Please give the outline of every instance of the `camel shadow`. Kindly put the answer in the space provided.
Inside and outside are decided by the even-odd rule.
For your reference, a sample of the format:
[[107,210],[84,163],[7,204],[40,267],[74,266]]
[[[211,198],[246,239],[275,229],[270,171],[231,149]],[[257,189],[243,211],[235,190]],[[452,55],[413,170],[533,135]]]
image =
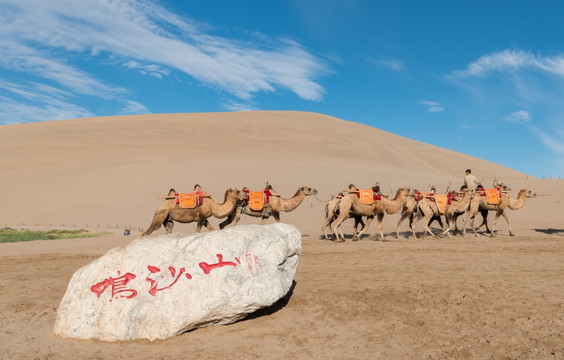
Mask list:
[[564,236],[564,229],[559,229],[549,228],[547,229],[533,229],[537,232],[540,232],[549,235],[555,235]]

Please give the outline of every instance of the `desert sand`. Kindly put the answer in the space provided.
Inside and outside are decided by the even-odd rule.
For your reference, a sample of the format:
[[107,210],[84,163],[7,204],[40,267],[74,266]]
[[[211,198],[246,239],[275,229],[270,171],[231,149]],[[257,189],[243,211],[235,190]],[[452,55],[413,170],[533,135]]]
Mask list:
[[[319,114],[296,112],[242,112],[211,114],[173,114],[107,117],[0,126],[0,226],[35,229],[83,228],[111,233],[97,238],[0,244],[0,258],[3,270],[0,276],[1,297],[0,359],[100,359],[115,358],[162,359],[288,359],[563,359],[564,351],[564,181],[542,180],[493,163],[391,134],[375,128]],[[219,202],[228,187],[262,189],[267,181],[282,195],[290,198],[302,184],[316,188],[320,194],[308,197],[296,210],[282,214],[282,221],[296,225],[303,235],[303,248],[293,290],[278,303],[235,324],[198,329],[164,341],[108,342],[67,340],[52,334],[58,305],[74,272],[113,248],[131,243],[150,224],[153,214],[170,188],[189,193],[197,182]],[[425,191],[434,184],[439,192],[461,187],[465,169],[470,167],[487,188],[494,180],[510,185],[512,197],[523,187],[538,193],[522,209],[508,212],[516,236],[509,237],[505,220],[499,219],[494,239],[481,230],[478,237],[470,233],[463,237],[413,240],[406,222],[402,226],[399,240],[394,237],[399,214],[384,217],[385,242],[378,240],[376,222],[360,241],[351,241],[352,220],[342,226],[348,237],[344,244],[321,239],[325,201],[351,183],[366,189],[379,182],[386,193],[405,185]],[[193,233],[194,224],[175,224],[174,232]],[[240,225],[258,223],[260,219],[243,216]],[[130,236],[123,235],[124,228],[132,229]],[[216,229],[220,220],[209,220]],[[162,228],[152,235],[165,234]]]

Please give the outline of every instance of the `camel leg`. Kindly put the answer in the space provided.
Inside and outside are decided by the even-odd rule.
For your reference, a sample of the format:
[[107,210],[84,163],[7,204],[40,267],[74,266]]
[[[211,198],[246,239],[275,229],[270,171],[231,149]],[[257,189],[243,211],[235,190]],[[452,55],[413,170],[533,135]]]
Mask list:
[[380,235],[380,238],[382,242],[386,241],[383,232],[383,227],[382,220],[383,222],[384,213],[378,214],[377,215],[378,227]]
[[458,213],[454,215],[453,218],[454,229],[453,234],[461,234],[461,232],[457,225],[457,223],[458,217],[462,215],[463,214]]
[[[345,242],[344,237],[342,231],[340,231],[339,227],[345,219],[349,216],[350,207],[349,205],[348,209],[340,209],[339,214],[339,215],[336,220],[332,222],[331,228],[333,232],[335,239],[336,242]],[[339,231],[341,234],[340,238],[339,236]]]
[[355,224],[354,227],[356,233],[359,225],[360,225],[361,229],[365,227],[366,225],[364,221],[362,220],[362,216],[357,216],[353,218],[355,219]]
[[[481,214],[482,218],[482,222],[479,226],[475,228],[477,230],[485,225],[486,227],[486,231],[489,233],[491,233],[487,221],[488,210],[480,210],[479,213]],[[474,227],[474,225],[472,222],[472,226]],[[477,215],[476,213],[475,215]]]
[[[510,221],[508,216],[506,212],[504,211],[503,210],[502,215],[505,219],[507,223],[510,236],[515,236],[515,235],[512,231],[510,224]],[[492,230],[493,232],[493,229]]]
[[237,206],[235,210],[231,212],[225,220],[219,224],[220,229],[222,229],[228,226],[235,226],[239,220],[240,219],[241,211],[241,207]]
[[443,232],[440,234],[441,236],[446,234],[449,239],[451,238],[449,231],[452,228],[453,216],[452,214],[446,214],[445,216],[446,224],[447,226],[445,230],[443,227]]
[[164,209],[158,209],[155,213],[154,217],[151,224],[148,228],[141,236],[145,236],[149,235],[156,230],[160,228],[160,227],[168,217],[168,210]]
[[368,230],[369,227],[374,218],[374,216],[368,216],[366,222],[361,229],[360,232],[356,233],[356,226],[355,228],[355,232],[353,236],[353,241],[358,241],[363,233]]
[[173,233],[172,232],[172,230],[174,226],[174,222],[171,219],[167,217],[164,222],[163,224],[165,228],[167,234]]
[[432,238],[437,238],[437,236],[430,230],[429,225],[432,220],[433,220],[433,216],[425,215],[425,219],[424,224],[425,231],[423,237],[425,238],[428,232],[429,233],[434,237]]
[[416,214],[412,214],[412,216],[410,220],[410,227],[412,231],[414,239],[418,239],[417,235],[415,230],[417,222],[420,220],[421,216],[418,209]]
[[497,210],[492,225],[492,230],[491,237],[494,237],[494,234],[495,226],[498,220],[500,215],[504,217],[508,225],[508,228],[510,236],[514,236],[514,234],[511,229],[509,217],[507,215],[504,210]]
[[204,226],[210,231],[214,231],[215,229],[209,222],[207,219],[202,219],[204,220],[198,221],[196,229],[197,234],[198,233],[202,232],[201,231],[202,226]]
[[412,214],[408,211],[406,210],[401,213],[401,216],[397,223],[396,239],[399,239],[399,230],[401,225],[406,218]]
[[275,212],[273,211],[272,215],[277,223],[280,223],[281,219],[280,221],[280,214],[279,212]]

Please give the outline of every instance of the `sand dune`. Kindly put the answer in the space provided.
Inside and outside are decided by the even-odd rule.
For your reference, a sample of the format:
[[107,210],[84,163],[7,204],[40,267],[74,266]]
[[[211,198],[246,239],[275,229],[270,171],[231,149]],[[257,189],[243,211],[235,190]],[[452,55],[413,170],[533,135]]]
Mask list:
[[228,187],[262,189],[267,180],[283,195],[291,196],[300,185],[308,185],[318,189],[320,198],[325,199],[351,182],[360,187],[369,187],[379,180],[386,192],[405,186],[428,188],[433,183],[443,192],[450,185],[460,187],[464,169],[471,167],[476,175],[489,184],[495,178],[521,184],[528,178],[525,174],[486,161],[418,142],[363,125],[313,113],[291,112],[241,112],[214,114],[174,114],[104,117],[6,126],[0,127],[0,144],[1,164],[0,195],[3,205],[0,211],[0,219],[8,224],[87,224],[91,226],[112,224],[146,226],[159,202],[155,196],[164,194],[172,187],[179,191],[190,192],[195,182],[200,184],[219,201]]
[[[106,229],[111,224],[114,235],[91,239],[0,244],[0,257],[4,270],[0,276],[1,302],[0,358],[13,359],[42,358],[70,359],[117,358],[242,358],[451,359],[560,358],[564,356],[564,285],[562,281],[564,246],[564,183],[560,180],[541,180],[494,163],[404,138],[371,127],[318,114],[299,112],[244,112],[232,113],[119,116],[0,126],[0,226],[25,227],[84,227]],[[94,341],[73,341],[55,338],[52,331],[57,306],[74,271],[114,247],[123,246],[140,235],[136,230],[131,236],[120,235],[125,225],[145,229],[162,200],[156,198],[172,188],[187,193],[198,182],[220,202],[227,187],[262,189],[268,180],[281,195],[290,197],[301,184],[317,188],[318,197],[308,197],[294,212],[282,213],[282,221],[294,224],[302,231],[304,245],[293,294],[285,302],[237,324],[202,329],[165,341],[152,343],[141,341],[108,344]],[[377,241],[375,223],[362,240],[340,244],[320,239],[325,200],[351,183],[367,189],[379,181],[385,193],[404,186],[426,190],[432,183],[440,192],[460,187],[465,169],[470,167],[486,186],[497,180],[511,185],[513,197],[522,187],[534,190],[540,196],[529,200],[523,209],[509,212],[516,238],[508,238],[505,220],[498,222],[498,238],[474,237],[418,241],[407,238],[408,228],[405,223],[399,241],[392,238],[398,214],[384,218],[384,231],[390,242]],[[191,233],[195,226],[181,223],[174,231]],[[258,223],[258,219],[244,217],[240,224]]]

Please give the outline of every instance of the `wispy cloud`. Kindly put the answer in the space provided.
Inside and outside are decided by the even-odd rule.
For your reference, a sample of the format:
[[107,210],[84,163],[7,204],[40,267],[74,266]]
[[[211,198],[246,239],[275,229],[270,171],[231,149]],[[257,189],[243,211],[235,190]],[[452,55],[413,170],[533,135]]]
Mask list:
[[122,114],[146,114],[151,112],[142,104],[136,101],[129,100],[125,100],[127,101],[124,101],[124,106],[122,109]]
[[[517,137],[521,137],[534,144],[534,141],[553,152],[554,158],[551,162],[564,164],[564,130],[563,123],[560,119],[564,113],[564,104],[562,100],[564,93],[564,54],[555,54],[548,56],[516,49],[496,52],[482,56],[467,65],[465,69],[451,72],[447,78],[463,86],[471,96],[472,105],[477,109],[488,109],[482,116],[487,118],[494,114],[508,114],[506,115],[497,115],[500,120],[521,125],[521,127],[512,127],[513,135]],[[516,108],[521,110],[511,111]]]
[[0,8],[3,15],[0,19],[0,36],[13,41],[2,46],[2,66],[17,71],[30,72],[48,78],[73,89],[80,89],[84,93],[101,93],[104,89],[117,90],[104,84],[58,58],[58,52],[64,51],[98,59],[114,55],[124,66],[158,77],[167,76],[171,70],[180,71],[205,84],[230,93],[242,99],[247,99],[257,92],[264,91],[271,92],[281,88],[288,89],[304,99],[316,101],[322,98],[325,89],[314,80],[329,70],[325,63],[310,53],[298,43],[285,39],[265,39],[246,42],[213,35],[209,28],[195,21],[177,15],[152,2],[124,0],[118,1],[91,1],[78,3],[72,0],[28,1],[4,0]]
[[254,106],[252,105],[247,103],[234,101],[229,101],[231,102],[223,102],[220,104],[225,110],[230,111],[252,111],[259,110]]
[[369,62],[378,68],[391,70],[394,71],[398,72],[405,71],[407,70],[407,66],[401,61],[396,59],[368,59],[368,63]]
[[433,113],[437,112],[441,112],[445,111],[445,109],[441,103],[433,101],[420,101],[419,104],[427,106],[428,111]]
[[509,122],[518,123],[524,123],[528,122],[532,119],[532,115],[529,111],[523,110],[518,110],[520,111],[512,112],[511,114],[504,117],[504,120]]
[[450,75],[451,78],[484,77],[493,72],[508,72],[515,71],[526,68],[531,69],[535,69],[554,74],[564,76],[564,56],[560,55],[552,57],[545,57],[521,50],[506,50],[483,56],[468,65],[466,69],[453,71]]

